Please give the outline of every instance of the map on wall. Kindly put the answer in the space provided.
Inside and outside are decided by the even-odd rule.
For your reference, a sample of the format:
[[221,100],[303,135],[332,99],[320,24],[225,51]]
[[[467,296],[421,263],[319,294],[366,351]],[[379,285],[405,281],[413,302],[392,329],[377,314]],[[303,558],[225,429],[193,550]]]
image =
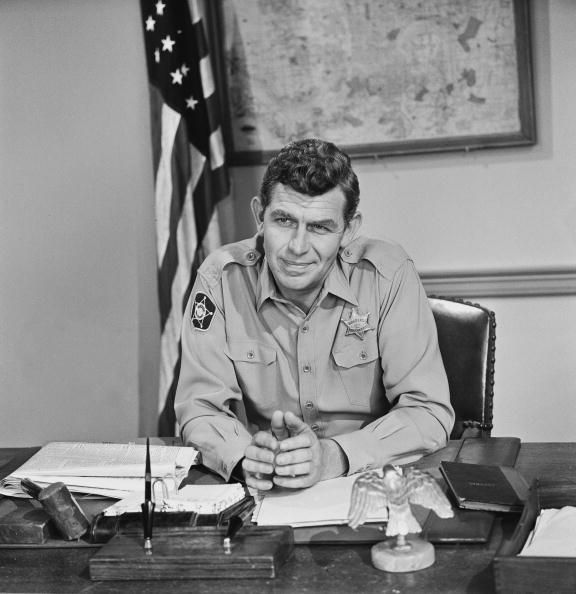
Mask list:
[[[465,148],[502,144],[532,144],[533,130],[526,130],[526,108],[532,107],[527,21],[525,2],[499,0],[222,0],[221,19],[224,67],[228,97],[229,131],[232,153],[246,162],[258,162],[291,140],[312,136],[331,140],[354,154],[381,154]],[[527,26],[519,41],[516,26]]]

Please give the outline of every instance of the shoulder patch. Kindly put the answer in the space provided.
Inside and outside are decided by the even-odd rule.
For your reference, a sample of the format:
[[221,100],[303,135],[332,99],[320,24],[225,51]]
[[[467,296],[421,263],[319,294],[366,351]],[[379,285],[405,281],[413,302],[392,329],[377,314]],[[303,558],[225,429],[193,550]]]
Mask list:
[[193,327],[198,330],[203,331],[209,330],[216,308],[212,301],[204,292],[198,291],[195,296],[191,309],[191,319]]

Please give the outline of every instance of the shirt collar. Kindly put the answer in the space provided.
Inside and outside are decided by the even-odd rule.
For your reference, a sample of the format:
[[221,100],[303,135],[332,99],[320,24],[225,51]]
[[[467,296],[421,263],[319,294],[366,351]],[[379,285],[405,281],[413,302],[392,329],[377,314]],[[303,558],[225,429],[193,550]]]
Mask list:
[[[319,297],[319,303],[323,300],[326,295],[330,293],[358,307],[358,300],[351,288],[340,264],[340,255],[339,255],[326,278]],[[274,278],[268,265],[266,256],[264,255],[262,262],[260,275],[259,275],[257,291],[257,309],[259,310],[264,302],[270,298],[282,298],[278,291]]]

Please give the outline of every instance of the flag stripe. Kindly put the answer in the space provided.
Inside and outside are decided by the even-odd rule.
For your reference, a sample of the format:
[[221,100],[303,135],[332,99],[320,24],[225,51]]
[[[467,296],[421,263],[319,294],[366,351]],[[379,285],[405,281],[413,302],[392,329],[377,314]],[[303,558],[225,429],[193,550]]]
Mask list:
[[[161,346],[163,354],[161,366],[160,383],[160,394],[167,394],[172,381],[173,371],[178,359],[179,353],[178,347],[185,303],[184,296],[189,294],[190,289],[192,256],[195,252],[197,241],[195,216],[192,208],[191,189],[188,185],[181,218],[176,232],[177,242],[177,255],[178,265],[171,284],[171,302],[177,306],[171,308],[165,324],[161,339]],[[163,409],[164,402],[159,400],[159,411]]]
[[[179,238],[177,232],[183,208],[187,198],[186,193],[190,178],[190,169],[189,148],[185,126],[181,124],[176,133],[169,161],[169,177],[171,181],[171,192],[166,191],[165,196],[170,196],[168,201],[170,209],[168,225],[169,231],[163,256],[160,260],[159,276],[161,323],[161,329],[163,329],[173,304],[172,293],[172,283],[178,267]],[[196,235],[196,223],[193,227]]]
[[183,313],[198,267],[206,254],[220,244],[219,222],[216,205],[228,196],[230,187],[220,124],[220,103],[210,63],[209,49],[197,0],[140,0],[145,40],[146,57],[150,85],[152,136],[155,173],[155,196],[157,228],[158,287],[161,330],[161,348],[159,406],[161,413],[160,435],[173,434],[174,417],[173,402],[179,370],[181,350],[180,335]]
[[159,263],[163,261],[170,235],[172,200],[166,200],[166,196],[173,196],[172,175],[172,167],[173,149],[176,135],[182,116],[164,104],[161,111],[160,136],[161,147],[155,185],[155,203],[158,259]]

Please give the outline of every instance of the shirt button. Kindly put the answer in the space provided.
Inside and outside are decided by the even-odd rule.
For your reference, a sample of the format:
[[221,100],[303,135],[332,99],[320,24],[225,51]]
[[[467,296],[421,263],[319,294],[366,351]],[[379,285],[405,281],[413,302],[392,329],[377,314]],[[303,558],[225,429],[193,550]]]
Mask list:
[[346,255],[344,256],[350,257],[352,255],[352,251],[350,249],[346,249],[344,253]]
[[306,373],[309,373],[311,370],[311,366],[307,364],[306,363],[303,367],[303,371]]
[[251,350],[247,352],[247,358],[250,359],[254,359],[255,353],[254,355],[254,351]]
[[317,424],[313,424],[312,426],[311,424],[311,429],[315,432],[317,432],[319,429],[319,425]]
[[307,401],[305,405],[306,408],[308,409],[312,409],[314,406],[312,402],[311,401]]
[[309,326],[307,325],[303,325],[305,326],[302,326],[301,330],[303,333],[307,333],[309,330]]
[[367,354],[366,351],[362,350],[360,353],[360,357],[363,361],[364,360],[367,358]]
[[256,255],[254,251],[249,251],[246,256],[248,260],[249,261],[251,262],[255,260],[256,256]]

